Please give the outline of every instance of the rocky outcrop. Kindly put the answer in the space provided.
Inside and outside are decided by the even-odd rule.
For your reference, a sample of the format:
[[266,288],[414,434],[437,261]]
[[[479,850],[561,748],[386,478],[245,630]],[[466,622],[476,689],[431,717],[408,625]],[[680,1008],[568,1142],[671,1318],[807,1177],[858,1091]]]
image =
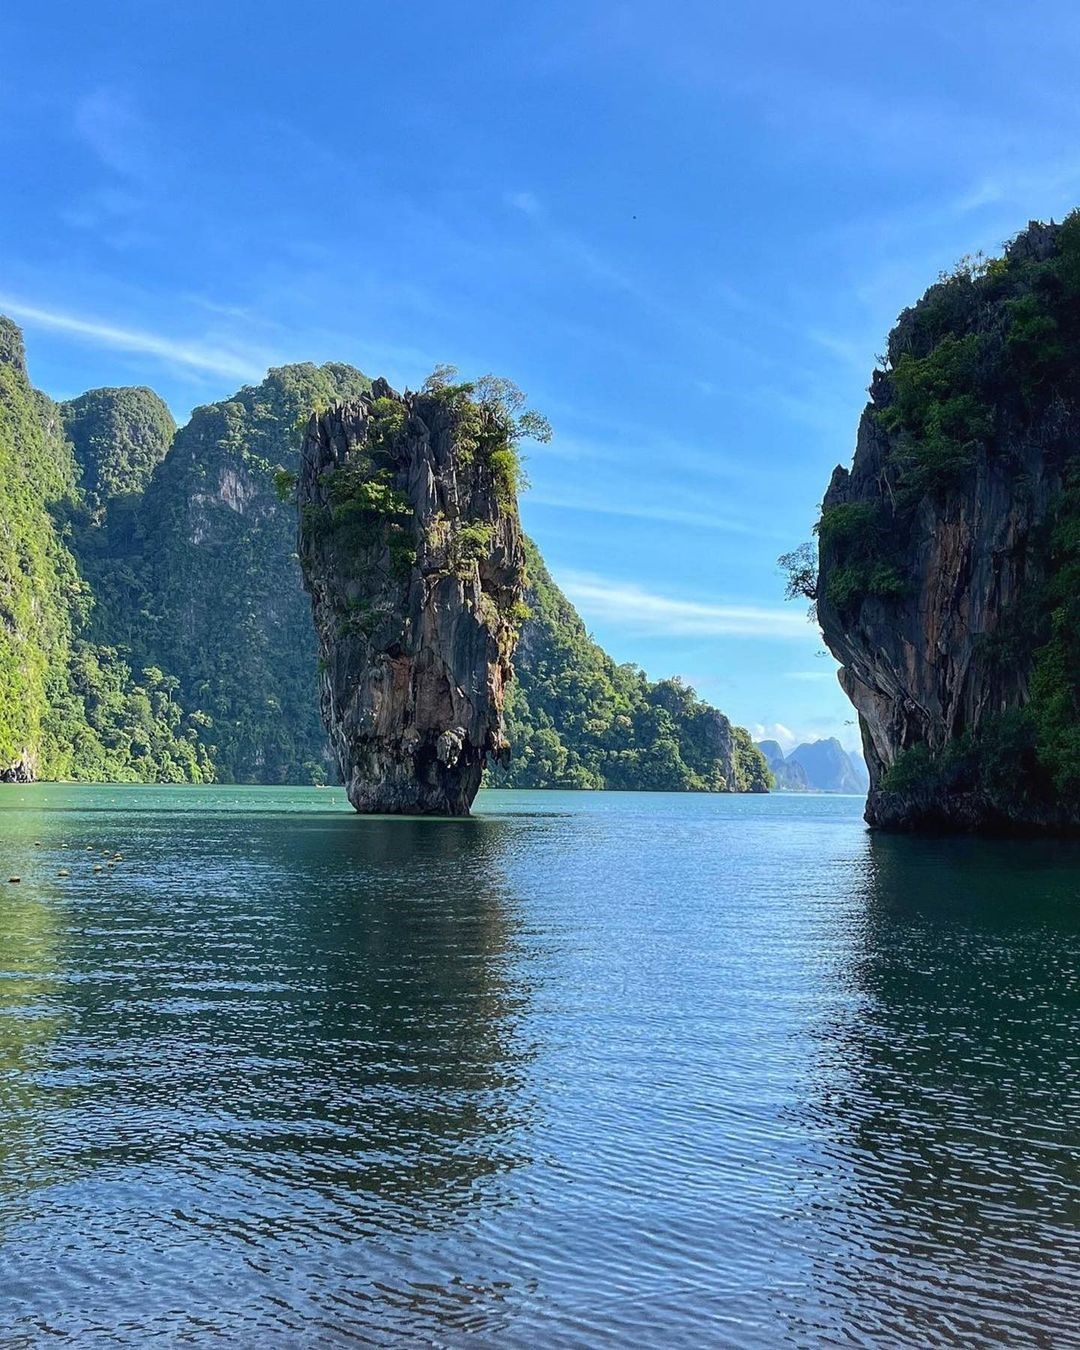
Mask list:
[[1080,802],[1067,738],[1075,735],[1075,618],[1061,584],[1078,536],[1068,538],[1069,486],[1080,446],[1080,408],[1077,401],[1077,316],[1080,312],[1080,231],[1067,226],[1031,226],[1000,260],[944,279],[902,317],[890,338],[888,369],[875,371],[851,469],[836,468],[824,500],[819,535],[818,615],[827,645],[841,664],[840,682],[859,713],[870,784],[866,818],[872,825],[900,830],[1059,831],[1080,827]]
[[303,445],[297,495],[300,513],[299,556],[311,599],[320,656],[320,698],[322,714],[350,801],[360,812],[467,815],[489,756],[506,754],[502,710],[522,608],[524,553],[514,494],[512,449],[495,413],[456,391],[399,395],[380,379],[360,400],[336,405],[311,419]]
[[29,750],[24,749],[17,759],[0,769],[0,783],[7,784],[29,784],[36,781],[36,771],[34,759]]

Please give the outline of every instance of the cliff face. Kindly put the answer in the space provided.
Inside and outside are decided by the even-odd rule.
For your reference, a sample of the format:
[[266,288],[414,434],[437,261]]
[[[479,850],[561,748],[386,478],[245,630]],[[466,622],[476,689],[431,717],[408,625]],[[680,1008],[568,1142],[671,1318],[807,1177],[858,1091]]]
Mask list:
[[381,379],[360,400],[336,406],[312,419],[302,449],[297,494],[300,512],[299,551],[306,589],[310,592],[320,655],[320,700],[324,720],[350,801],[361,812],[467,815],[488,758],[507,752],[501,711],[522,612],[524,553],[514,493],[512,450],[494,412],[455,392],[399,396]]
[[128,541],[117,537],[102,588],[112,588],[114,576],[131,583],[108,600],[111,628],[138,654],[140,664],[158,666],[179,676],[184,704],[201,715],[200,738],[213,762],[218,782],[324,782],[332,771],[315,695],[315,640],[295,554],[295,509],[275,491],[276,470],[296,471],[302,431],[313,409],[362,393],[371,383],[352,366],[304,363],[273,369],[259,385],[245,387],[228,399],[196,409],[154,474]]
[[834,471],[819,523],[818,613],[827,645],[842,665],[840,681],[859,713],[871,784],[866,816],[872,825],[895,829],[1070,830],[1080,827],[1080,667],[1075,583],[1080,537],[1076,479],[1080,442],[1080,224],[1072,217],[1062,227],[1031,225],[999,260],[945,278],[901,318],[889,341],[889,368],[874,375],[851,470]]

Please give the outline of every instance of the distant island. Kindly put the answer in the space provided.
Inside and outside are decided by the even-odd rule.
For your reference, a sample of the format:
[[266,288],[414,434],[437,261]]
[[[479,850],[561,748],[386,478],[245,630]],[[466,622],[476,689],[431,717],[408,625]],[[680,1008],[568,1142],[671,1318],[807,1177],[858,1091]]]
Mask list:
[[[226,400],[198,408],[179,430],[164,402],[148,388],[102,388],[59,405],[30,385],[18,326],[0,317],[0,733],[0,783],[53,779],[94,782],[321,784],[337,779],[337,766],[320,719],[316,635],[296,553],[297,515],[290,493],[298,468],[301,439],[312,413],[371,394],[372,380],[345,363],[285,365]],[[767,792],[768,768],[749,736],[677,679],[650,681],[636,666],[616,664],[589,636],[579,616],[551,579],[534,544],[525,539],[526,587],[520,633],[503,716],[512,759],[488,770],[493,786]]]
[[869,777],[865,762],[860,755],[846,751],[836,737],[801,743],[786,755],[777,740],[766,740],[754,743],[767,762],[776,790],[787,792],[826,792],[864,795],[868,789]]

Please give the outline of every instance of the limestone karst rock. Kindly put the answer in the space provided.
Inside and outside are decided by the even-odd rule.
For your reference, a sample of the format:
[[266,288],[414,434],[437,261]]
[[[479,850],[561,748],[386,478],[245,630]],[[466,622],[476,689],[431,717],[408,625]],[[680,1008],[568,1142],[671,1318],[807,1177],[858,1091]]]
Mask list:
[[889,340],[886,368],[874,373],[852,468],[834,471],[819,523],[818,615],[827,645],[841,664],[840,681],[858,711],[871,783],[866,819],[873,825],[900,830],[1080,831],[1080,218],[1075,214],[1060,226],[1031,224],[998,259],[946,276],[900,318]]
[[351,804],[360,812],[467,815],[488,758],[506,753],[502,704],[523,611],[524,551],[516,504],[514,451],[499,411],[455,389],[400,396],[380,379],[368,395],[313,416],[303,443],[297,493],[300,516],[298,549],[319,642],[321,711]]

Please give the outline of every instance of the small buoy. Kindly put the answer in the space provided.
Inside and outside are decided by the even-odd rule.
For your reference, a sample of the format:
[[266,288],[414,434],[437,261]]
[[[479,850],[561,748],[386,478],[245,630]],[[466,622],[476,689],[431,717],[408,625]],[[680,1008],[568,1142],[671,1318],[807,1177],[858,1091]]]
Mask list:
[[101,864],[95,864],[93,868],[93,872],[98,873],[103,871],[103,868]]
[[118,861],[123,860],[123,855],[119,853],[115,853],[113,856],[114,861]]
[[21,877],[17,876],[10,876],[9,879],[9,884],[21,884]]
[[92,846],[87,845],[85,851],[92,852],[94,851],[93,846]]
[[65,869],[59,869],[58,876],[62,877],[66,877],[70,876],[69,870]]

